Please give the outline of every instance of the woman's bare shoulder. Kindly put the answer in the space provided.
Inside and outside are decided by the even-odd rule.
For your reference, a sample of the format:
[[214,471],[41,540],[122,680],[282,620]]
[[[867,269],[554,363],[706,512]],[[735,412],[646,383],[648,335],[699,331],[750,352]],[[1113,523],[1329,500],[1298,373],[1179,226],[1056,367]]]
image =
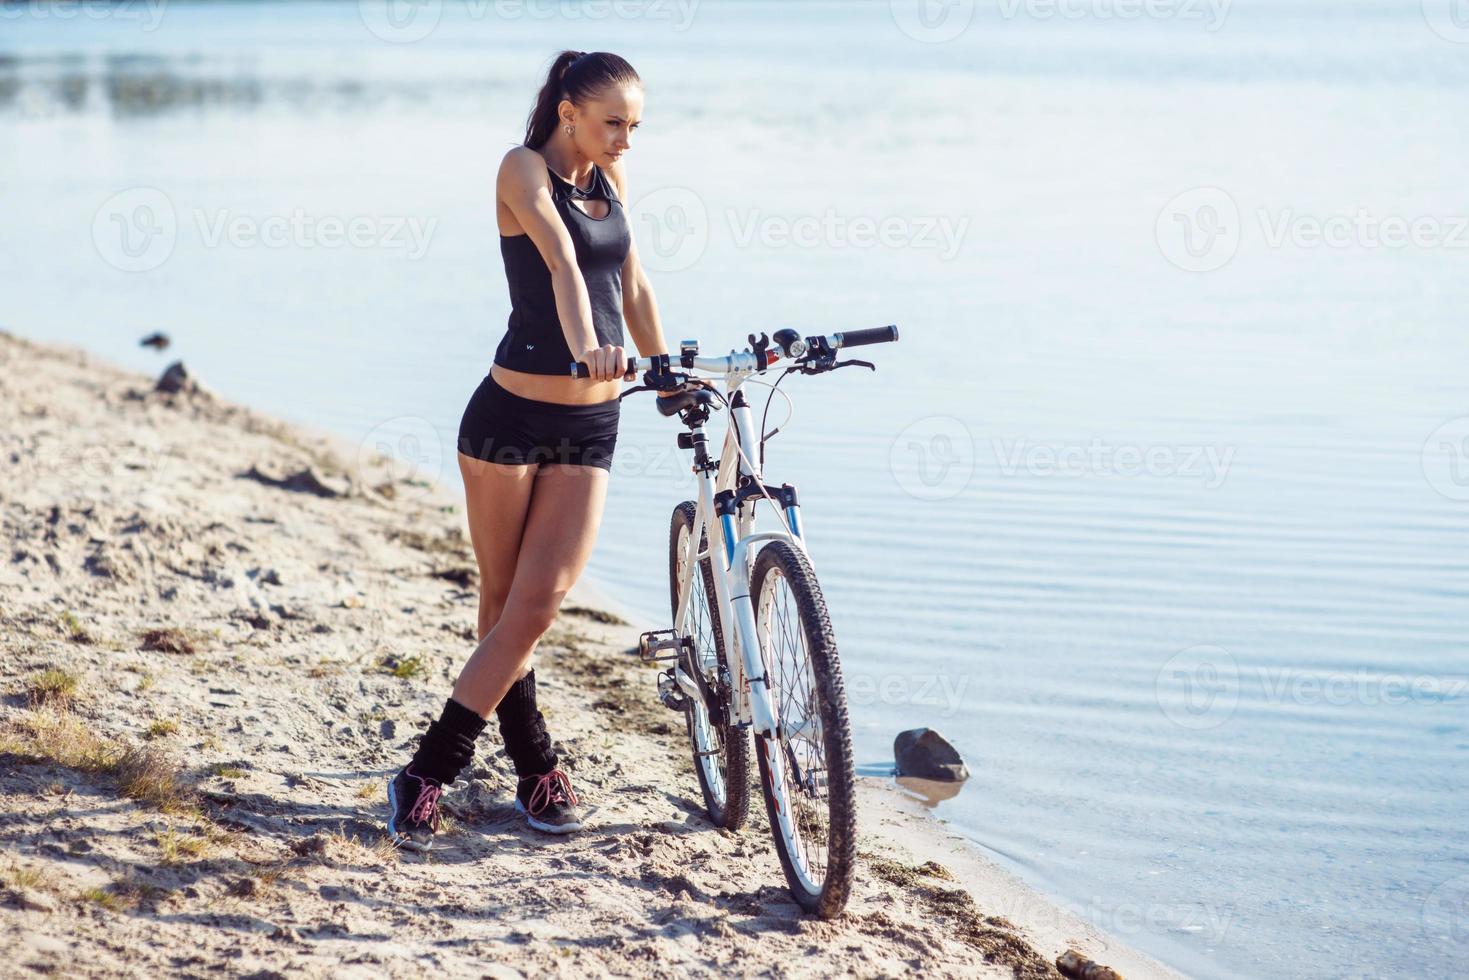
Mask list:
[[527,190],[549,185],[546,162],[538,152],[523,145],[518,145],[508,150],[502,160],[499,171],[498,179],[502,188],[507,186]]

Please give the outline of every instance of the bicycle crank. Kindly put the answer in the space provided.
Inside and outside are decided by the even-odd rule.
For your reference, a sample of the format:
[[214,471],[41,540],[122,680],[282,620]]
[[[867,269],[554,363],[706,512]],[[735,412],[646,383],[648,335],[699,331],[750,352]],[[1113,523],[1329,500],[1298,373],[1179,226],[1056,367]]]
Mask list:
[[689,697],[679,689],[673,667],[659,673],[657,681],[659,701],[666,707],[679,712],[683,712],[689,704]]

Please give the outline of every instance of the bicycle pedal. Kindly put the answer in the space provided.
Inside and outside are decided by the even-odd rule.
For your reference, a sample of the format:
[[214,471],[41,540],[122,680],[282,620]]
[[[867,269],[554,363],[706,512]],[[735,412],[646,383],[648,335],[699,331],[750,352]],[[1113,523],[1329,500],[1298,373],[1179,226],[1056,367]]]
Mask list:
[[[684,641],[674,629],[648,631],[639,635],[638,654],[641,661],[647,663],[678,660],[678,651],[684,646]],[[673,651],[665,656],[658,655],[663,651]]]
[[672,710],[682,712],[686,709],[688,702],[687,696],[679,689],[673,673],[673,668],[658,674],[658,697],[661,703]]

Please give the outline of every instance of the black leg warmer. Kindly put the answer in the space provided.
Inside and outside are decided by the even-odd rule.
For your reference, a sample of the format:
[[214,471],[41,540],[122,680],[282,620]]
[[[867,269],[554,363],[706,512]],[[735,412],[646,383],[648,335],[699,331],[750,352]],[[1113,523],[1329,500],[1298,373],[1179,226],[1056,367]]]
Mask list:
[[558,758],[552,748],[550,737],[546,730],[543,717],[536,706],[535,678],[533,669],[512,685],[496,709],[501,735],[519,778],[543,774],[558,766]]
[[486,725],[486,720],[451,698],[447,700],[441,717],[431,724],[422,739],[410,765],[415,775],[444,784],[451,783],[473,759],[475,741]]

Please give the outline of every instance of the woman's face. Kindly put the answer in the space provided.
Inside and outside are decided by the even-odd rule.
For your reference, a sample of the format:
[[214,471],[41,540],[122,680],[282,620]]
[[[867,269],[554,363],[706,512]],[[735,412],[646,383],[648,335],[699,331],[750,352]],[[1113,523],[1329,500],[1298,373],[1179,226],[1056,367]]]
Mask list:
[[568,101],[562,102],[563,116],[565,120],[567,107],[572,108],[575,131],[572,139],[579,151],[601,167],[611,166],[629,148],[631,135],[640,123],[643,104],[643,91],[638,85],[611,86],[594,99],[588,101],[581,107],[575,107]]

